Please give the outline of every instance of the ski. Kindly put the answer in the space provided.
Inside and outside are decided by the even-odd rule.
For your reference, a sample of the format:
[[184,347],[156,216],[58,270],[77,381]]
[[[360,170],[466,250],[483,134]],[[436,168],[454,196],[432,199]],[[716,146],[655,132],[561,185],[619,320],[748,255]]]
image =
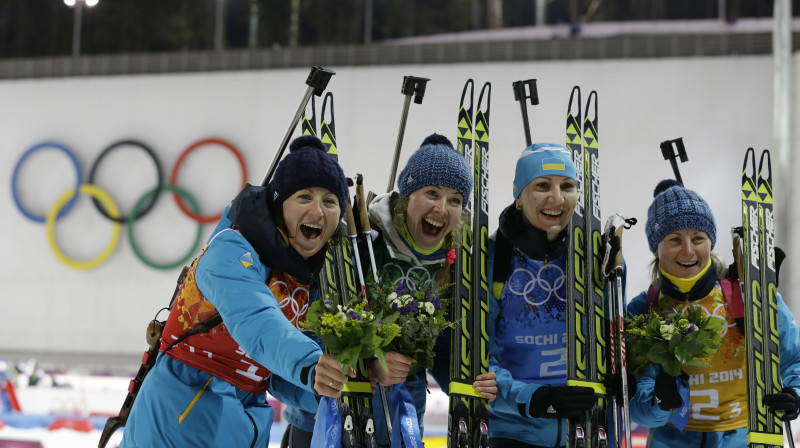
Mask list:
[[[572,89],[569,100],[566,127],[566,145],[571,154],[576,170],[576,183],[578,198],[569,226],[569,241],[567,267],[567,385],[584,385],[589,377],[587,355],[586,311],[589,306],[586,295],[587,287],[586,266],[588,262],[585,228],[586,224],[584,196],[587,188],[584,174],[584,157],[582,145],[581,95],[580,88],[576,86]],[[567,440],[567,448],[584,448],[587,444],[585,419],[568,419]]]
[[489,309],[488,296],[488,185],[489,111],[491,84],[487,82],[482,86],[473,122],[474,98],[474,81],[470,78],[463,88],[458,117],[457,149],[473,167],[474,191],[467,212],[470,218],[462,227],[462,243],[454,265],[456,281],[456,297],[452,311],[452,320],[459,323],[452,332],[450,393],[448,415],[448,448],[488,448],[488,402],[477,393],[472,385],[476,376],[488,372],[489,359],[487,322]]
[[[362,361],[358,367],[358,376],[346,383],[342,391],[342,396],[338,401],[342,424],[342,448],[373,448],[377,446],[371,399],[373,392],[371,384],[367,379],[366,369]],[[324,267],[320,275],[320,293],[322,297],[336,294],[342,306],[352,298],[360,295],[354,260],[353,247],[345,236],[345,232],[341,225],[337,234],[331,241],[325,259]],[[329,156],[338,162],[338,149],[336,142],[333,109],[333,95],[329,91],[324,98],[320,119],[320,138]],[[303,118],[302,131],[305,135],[316,135],[316,113],[312,102],[311,120],[307,115]],[[349,202],[340,206],[349,208]]]
[[578,200],[569,228],[570,238],[567,267],[567,385],[591,387],[598,395],[598,403],[592,410],[588,419],[569,419],[567,435],[567,446],[580,448],[588,446],[603,448],[608,447],[605,406],[605,389],[602,384],[602,378],[606,372],[606,341],[607,329],[604,298],[605,277],[602,271],[602,238],[599,196],[599,161],[597,92],[593,91],[589,95],[583,116],[580,87],[575,86],[571,92],[568,108],[566,131],[566,143],[576,167]]
[[741,275],[744,292],[748,382],[748,447],[782,447],[784,442],[781,419],[763,404],[763,397],[768,394],[779,393],[781,389],[779,336],[775,260],[771,162],[768,149],[762,152],[757,171],[755,150],[748,147],[744,161],[742,175],[742,257],[743,263]]
[[[456,293],[451,315],[452,322],[460,323],[453,327],[451,345],[451,365],[449,393],[448,424],[448,448],[469,448],[471,383],[471,359],[469,355],[471,336],[471,329],[465,325],[471,314],[471,301],[473,286],[473,238],[471,222],[475,202],[471,201],[466,210],[470,219],[462,226],[462,240],[454,265],[456,282],[455,289]],[[463,90],[458,115],[457,138],[457,151],[471,163],[474,159],[473,130],[474,80],[468,79]]]
[[600,203],[598,103],[597,92],[591,91],[588,98],[585,111],[582,137],[584,153],[584,169],[586,186],[585,195],[585,210],[588,216],[587,241],[587,250],[592,259],[586,264],[587,272],[586,278],[590,280],[590,306],[587,312],[587,329],[589,356],[589,382],[598,395],[598,401],[591,413],[590,426],[590,446],[600,448],[608,448],[606,402],[605,390],[602,381],[607,371],[606,361],[608,328],[605,310],[605,277],[602,270],[603,254],[603,242]]
[[[487,81],[480,91],[474,129],[475,145],[474,157],[474,192],[472,201],[475,205],[473,216],[473,292],[471,324],[472,328],[471,365],[472,369],[471,383],[478,375],[487,373],[489,366],[489,337],[487,327],[489,310],[488,247],[489,240],[488,223],[488,208],[489,146],[490,128],[489,123],[491,91],[491,84]],[[472,400],[472,423],[471,432],[472,448],[489,448],[488,419],[489,415],[488,401],[478,394]]]

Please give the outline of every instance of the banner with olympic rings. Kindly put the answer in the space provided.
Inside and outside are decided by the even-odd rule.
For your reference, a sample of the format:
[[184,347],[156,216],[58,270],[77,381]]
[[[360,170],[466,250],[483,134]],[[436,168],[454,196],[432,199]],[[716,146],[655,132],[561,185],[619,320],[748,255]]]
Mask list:
[[[241,172],[241,184],[237,186],[237,191],[244,187],[247,181],[247,165],[239,149],[228,141],[220,138],[205,138],[194,142],[184,149],[173,166],[168,183],[166,183],[161,161],[151,147],[137,139],[124,139],[116,141],[104,148],[90,166],[88,178],[86,178],[74,151],[58,141],[46,141],[38,143],[24,151],[15,164],[11,181],[11,192],[16,207],[24,217],[36,224],[44,224],[49,245],[58,260],[72,268],[82,270],[95,268],[108,260],[118,246],[123,224],[127,226],[127,236],[133,252],[140,261],[153,269],[166,270],[183,266],[196,255],[203,238],[203,225],[216,223],[221,217],[223,206],[217,214],[203,214],[197,200],[186,189],[179,186],[179,174],[182,166],[193,152],[202,147],[211,146],[222,147],[235,157]],[[178,260],[166,262],[156,262],[146,256],[134,237],[134,224],[152,210],[160,198],[162,192],[171,193],[180,212],[198,224],[192,246]],[[24,204],[19,183],[22,169],[31,156],[46,150],[57,150],[68,157],[75,171],[75,185],[59,196],[45,215],[37,215]],[[156,183],[139,198],[127,214],[122,211],[112,196],[101,186],[97,184],[98,173],[104,160],[108,159],[110,154],[116,150],[131,147],[142,150],[152,163],[156,173]],[[90,197],[99,217],[112,222],[111,238],[105,249],[98,255],[88,260],[79,260],[66,254],[57,241],[55,227],[58,222],[70,213],[81,195]]]

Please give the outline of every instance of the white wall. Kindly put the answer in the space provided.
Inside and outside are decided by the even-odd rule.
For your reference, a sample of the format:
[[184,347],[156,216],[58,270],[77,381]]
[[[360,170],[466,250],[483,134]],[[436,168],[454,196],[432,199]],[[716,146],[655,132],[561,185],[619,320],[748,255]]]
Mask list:
[[[729,228],[740,223],[739,207],[741,163],[746,147],[768,148],[772,140],[772,60],[768,56],[676,59],[338,68],[328,87],[336,96],[336,126],[341,162],[348,174],[364,173],[367,187],[378,192],[385,190],[404,98],[399,91],[404,74],[431,78],[423,104],[411,104],[400,167],[425,136],[435,131],[455,138],[456,114],[462,88],[467,78],[492,82],[490,170],[491,228],[496,226],[498,213],[510,203],[514,161],[524,146],[519,107],[512,97],[512,81],[537,77],[541,104],[529,108],[535,141],[563,142],[567,101],[572,85],[581,85],[585,99],[592,88],[599,92],[602,213],[606,217],[617,210],[639,219],[639,224],[625,234],[624,245],[629,271],[629,294],[646,288],[650,258],[644,233],[645,216],[657,181],[673,176],[669,163],[661,158],[659,142],[683,136],[690,160],[679,166],[686,185],[704,195],[714,211],[718,226],[717,253],[731,260]],[[134,255],[125,233],[110,260],[91,271],[78,271],[61,264],[50,250],[44,226],[27,221],[15,207],[9,190],[13,167],[24,150],[42,140],[57,140],[70,146],[78,155],[86,177],[92,162],[105,146],[121,138],[139,138],[154,147],[168,177],[181,150],[198,139],[212,135],[230,140],[245,154],[251,183],[260,183],[303,93],[308,69],[250,72],[0,81],[0,165],[8,177],[0,201],[4,218],[0,278],[3,293],[0,350],[84,351],[98,353],[140,353],[144,348],[144,327],[159,308],[168,304],[179,269],[161,272],[144,266]],[[220,210],[237,193],[241,175],[233,158],[220,149],[198,151],[181,169],[181,184],[197,197],[205,214]],[[175,260],[191,244],[196,226],[181,214],[170,197],[163,197],[152,213],[137,223],[136,234],[146,254],[159,261]],[[45,214],[55,199],[75,182],[68,160],[54,151],[43,151],[23,165],[19,185],[25,205],[36,213]],[[107,189],[126,213],[155,179],[149,160],[135,150],[114,153],[102,166],[98,183]],[[112,229],[84,196],[74,211],[56,225],[58,244],[75,258],[88,259],[99,253],[108,243]],[[204,239],[213,227],[204,226]]]

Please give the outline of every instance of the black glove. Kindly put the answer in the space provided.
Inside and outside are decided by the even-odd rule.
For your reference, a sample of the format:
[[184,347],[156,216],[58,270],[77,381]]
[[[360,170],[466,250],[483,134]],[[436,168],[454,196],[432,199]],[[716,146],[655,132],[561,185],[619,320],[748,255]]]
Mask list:
[[531,398],[530,405],[530,412],[533,417],[546,418],[567,418],[583,416],[585,412],[591,409],[595,404],[597,399],[592,388],[579,386],[546,386],[538,389]]
[[[608,396],[616,398],[618,404],[623,404],[622,389],[622,379],[621,372],[613,373],[606,374],[603,382]],[[627,372],[628,400],[630,401],[637,391],[637,383],[635,378],[631,372]]]
[[783,415],[779,417],[784,421],[791,421],[797,418],[800,410],[800,398],[793,387],[783,387],[781,392],[776,394],[768,394],[763,399],[763,404],[770,406],[773,412],[777,414],[777,411],[783,411]]
[[[681,406],[682,400],[679,394],[677,386],[676,378],[666,373],[666,371],[662,369],[656,377],[654,390],[657,403],[660,409],[665,410],[677,409]],[[686,375],[685,373],[681,375]]]

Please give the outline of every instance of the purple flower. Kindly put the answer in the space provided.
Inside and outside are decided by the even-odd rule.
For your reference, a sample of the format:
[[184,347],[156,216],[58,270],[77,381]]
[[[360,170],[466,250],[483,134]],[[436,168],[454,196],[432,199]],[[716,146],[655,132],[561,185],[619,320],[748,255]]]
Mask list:
[[398,295],[402,295],[405,294],[408,288],[407,287],[404,283],[403,284],[402,282],[397,285],[396,292]]
[[348,313],[353,320],[356,320],[361,321],[361,317],[358,314],[351,310],[349,310]]
[[666,311],[666,313],[667,315],[672,314],[676,314],[674,310],[670,310]]
[[666,318],[665,321],[665,323],[669,324],[672,323],[672,319],[668,318]]
[[688,326],[687,333],[691,333],[698,330],[697,329],[697,328],[693,323]]
[[326,307],[331,307],[333,303],[329,300],[326,300],[323,302]]
[[439,310],[441,307],[441,303],[439,298],[438,295],[435,295],[430,301],[433,305],[436,310]]

